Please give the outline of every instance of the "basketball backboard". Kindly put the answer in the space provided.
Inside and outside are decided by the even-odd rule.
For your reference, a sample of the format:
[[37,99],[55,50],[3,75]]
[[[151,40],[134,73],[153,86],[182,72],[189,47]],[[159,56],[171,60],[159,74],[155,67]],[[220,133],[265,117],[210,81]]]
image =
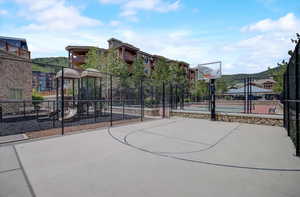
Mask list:
[[221,72],[222,62],[220,61],[216,61],[218,62],[211,62],[202,64],[198,64],[197,69],[198,70],[197,75],[197,79],[200,80],[207,80],[220,78],[222,73]]

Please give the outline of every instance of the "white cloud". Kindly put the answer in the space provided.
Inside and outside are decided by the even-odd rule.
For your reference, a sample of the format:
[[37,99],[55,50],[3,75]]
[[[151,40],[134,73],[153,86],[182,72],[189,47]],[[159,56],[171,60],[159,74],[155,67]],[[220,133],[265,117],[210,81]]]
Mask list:
[[275,31],[295,31],[298,29],[299,29],[300,24],[300,20],[292,13],[288,13],[288,14],[282,17],[277,20],[267,19],[262,20],[254,24],[246,26],[242,28],[242,31],[246,32],[249,31],[258,31],[262,32]]
[[154,11],[164,13],[177,10],[180,6],[180,0],[178,0],[171,2],[163,0],[100,0],[101,3],[106,4],[119,4],[121,8],[121,12],[120,15],[123,16],[127,17],[132,20],[136,21],[137,19],[136,15],[139,11],[143,10],[148,11]]
[[[25,27],[26,29],[31,30],[45,30],[60,31],[71,30],[75,29],[79,27],[91,27],[101,25],[101,21],[87,17],[81,15],[79,10],[75,7],[70,5],[66,5],[66,2],[63,0],[46,0],[42,1],[26,0],[15,0],[29,10],[23,14],[29,19],[34,22]],[[28,12],[31,13],[28,17]]]
[[123,7],[124,10],[149,10],[161,12],[166,12],[173,11],[179,8],[179,0],[176,1],[171,3],[160,0],[131,0],[126,3],[125,4]]
[[5,10],[0,10],[0,15],[6,15],[8,12]]
[[106,4],[117,4],[122,3],[128,1],[126,0],[100,0],[101,3]]
[[113,27],[119,26],[121,23],[122,22],[115,20],[113,20],[109,22],[109,25]]
[[294,48],[294,46],[291,42],[290,39],[295,37],[295,33],[300,31],[300,19],[296,17],[293,13],[289,13],[284,16],[277,19],[278,20],[265,19],[244,27],[243,26],[242,31],[246,36],[248,32],[255,33],[255,35],[243,40],[237,41],[237,42],[225,45],[222,49],[223,53],[227,53],[228,62],[232,65],[231,73],[242,70],[241,67],[246,72],[256,72],[265,70],[268,67],[272,67],[276,66],[278,62],[282,61],[283,59],[288,60],[288,51]]
[[[248,38],[240,40],[236,38],[235,41],[229,41],[221,33],[217,39],[210,36],[210,39],[202,34],[192,29],[158,29],[146,31],[125,27],[117,20],[108,21],[106,26],[99,28],[93,26],[101,24],[97,20],[86,17],[81,14],[79,9],[66,3],[64,0],[48,0],[32,5],[33,0],[16,0],[27,8],[28,10],[32,10],[30,18],[33,22],[25,29],[23,28],[7,30],[4,32],[0,30],[0,34],[26,38],[28,42],[33,57],[57,56],[66,55],[65,47],[68,45],[91,45],[106,48],[108,39],[114,37],[134,45],[142,50],[151,54],[155,54],[162,55],[169,58],[188,62],[192,66],[202,63],[219,60],[223,61],[223,73],[244,73],[264,71],[269,66],[276,66],[276,63],[288,57],[287,53],[293,46],[289,39],[295,36],[295,32],[300,31],[299,19],[294,14],[290,13],[276,20],[267,19],[245,26],[241,32],[242,36]],[[127,16],[134,18],[140,10],[154,10],[153,5],[164,1],[160,0],[153,0],[142,8],[141,4],[128,6],[126,10],[125,7],[126,3],[134,0],[114,0],[113,2],[121,5],[121,8],[128,11]],[[112,3],[111,0],[101,0],[102,3]],[[28,31],[28,28],[38,30],[40,31]],[[155,7],[155,11],[160,12],[159,8]],[[56,30],[65,30],[58,33]],[[222,43],[217,42],[222,38]],[[167,3],[168,6],[173,3]]]

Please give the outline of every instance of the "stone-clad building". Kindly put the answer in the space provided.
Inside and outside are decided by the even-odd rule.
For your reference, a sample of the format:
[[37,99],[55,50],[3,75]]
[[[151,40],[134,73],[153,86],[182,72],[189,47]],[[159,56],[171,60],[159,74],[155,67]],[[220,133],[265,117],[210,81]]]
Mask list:
[[[0,101],[15,100],[31,100],[32,96],[32,68],[30,58],[30,53],[27,49],[27,45],[25,40],[23,39],[14,38],[0,37],[0,74],[1,72],[0,79]],[[17,44],[21,44],[20,46]]]

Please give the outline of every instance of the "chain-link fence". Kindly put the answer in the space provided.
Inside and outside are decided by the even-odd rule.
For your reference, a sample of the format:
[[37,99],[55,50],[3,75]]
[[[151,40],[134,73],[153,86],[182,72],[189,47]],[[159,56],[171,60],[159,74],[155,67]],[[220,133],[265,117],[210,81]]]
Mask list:
[[[142,79],[134,80],[129,76],[124,78],[101,72],[94,69],[79,70],[53,65],[27,61],[32,64],[33,74],[25,77],[30,78],[29,82],[30,90],[25,90],[20,88],[19,92],[10,87],[11,95],[0,99],[0,136],[22,136],[26,138],[32,138],[64,134],[70,132],[81,130],[93,129],[121,124],[126,124],[133,121],[141,121],[155,117],[160,117],[165,116],[166,108],[168,105],[167,95],[168,89],[161,84],[158,84],[151,80]],[[24,77],[15,73],[10,73],[9,80],[21,80],[19,76]],[[22,62],[21,60],[9,60],[12,61]],[[25,98],[25,94],[30,96]]]
[[284,75],[284,89],[283,93],[284,97],[284,126],[287,130],[289,136],[290,136],[296,147],[296,155],[300,157],[300,135],[299,126],[300,100],[300,78],[299,80],[300,74],[300,59],[299,41],[295,48],[294,52],[288,64],[287,69]]

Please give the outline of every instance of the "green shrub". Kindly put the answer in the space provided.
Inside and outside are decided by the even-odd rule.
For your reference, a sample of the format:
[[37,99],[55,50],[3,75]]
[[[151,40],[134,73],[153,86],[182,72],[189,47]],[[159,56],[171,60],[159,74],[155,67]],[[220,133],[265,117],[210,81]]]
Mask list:
[[187,102],[191,102],[191,99],[190,98],[186,98],[185,97],[184,102],[189,103]]
[[155,102],[154,101],[154,100],[151,99],[151,97],[147,97],[146,99],[145,97],[144,104],[146,105],[150,105]]
[[36,90],[33,90],[32,93],[32,103],[34,106],[34,108],[38,108],[39,106],[38,105],[44,100],[43,96],[39,94]]

